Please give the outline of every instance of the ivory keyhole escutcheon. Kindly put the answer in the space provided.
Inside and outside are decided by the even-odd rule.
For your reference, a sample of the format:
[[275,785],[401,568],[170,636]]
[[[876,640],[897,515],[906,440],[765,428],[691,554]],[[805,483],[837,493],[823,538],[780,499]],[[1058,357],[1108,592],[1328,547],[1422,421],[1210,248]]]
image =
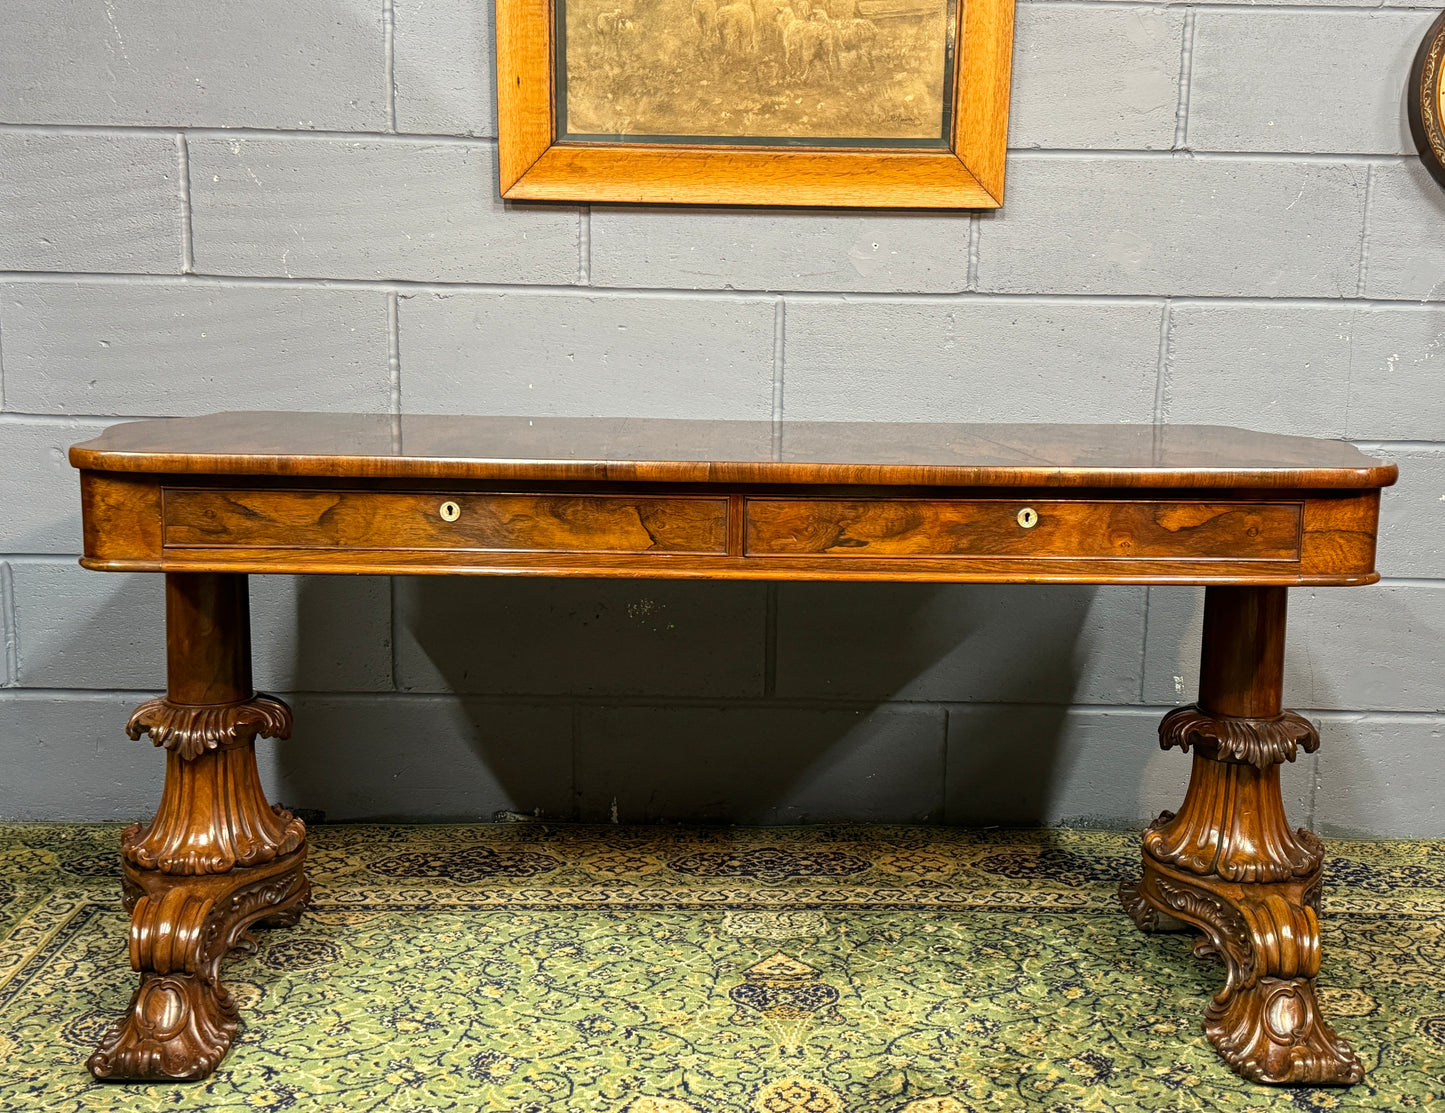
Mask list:
[[1036,526],[1039,520],[1039,516],[1036,510],[1027,506],[1017,513],[1017,523],[1023,528],[1030,529]]
[[452,501],[446,501],[441,504],[439,512],[442,519],[447,522],[454,522],[460,517],[461,509],[457,503]]

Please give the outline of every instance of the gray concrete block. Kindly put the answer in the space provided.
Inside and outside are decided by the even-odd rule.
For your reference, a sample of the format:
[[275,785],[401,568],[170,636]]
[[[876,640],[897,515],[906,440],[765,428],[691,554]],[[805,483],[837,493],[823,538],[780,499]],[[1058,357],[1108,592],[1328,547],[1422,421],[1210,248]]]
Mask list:
[[169,416],[254,408],[386,412],[390,407],[386,294],[361,290],[150,283],[145,284],[17,282],[0,286],[0,326],[3,330],[6,406],[19,412]]
[[599,286],[654,288],[829,291],[958,292],[968,284],[969,217],[967,213],[742,210],[599,206],[592,209],[590,220],[590,283]]
[[1316,828],[1326,836],[1380,838],[1445,838],[1445,799],[1439,789],[1445,774],[1445,719],[1433,716],[1370,715],[1328,715],[1322,717],[1319,784],[1316,796]]
[[1350,297],[1356,293],[1367,169],[1359,164],[1151,156],[1063,157],[1021,153],[1010,156],[1007,205],[980,219],[978,280],[982,291],[1077,293]]
[[[1150,822],[1163,810],[1178,810],[1189,778],[1190,759],[1178,751],[1159,750],[1157,728],[1163,712],[1155,707],[1126,710],[974,704],[950,708],[946,823],[955,824],[1091,824],[1132,826]],[[1281,770],[1286,812],[1295,824],[1310,824],[1316,757],[1304,754]]]
[[842,820],[897,822],[935,822],[941,819],[945,720],[940,709],[882,708],[867,712],[846,710],[742,707],[630,708],[585,709],[579,714],[575,772],[579,818],[587,821],[664,822],[686,819],[761,824],[777,824]]
[[1380,80],[1382,74],[1406,75],[1434,13],[1349,11],[1345,12],[1217,11],[1204,7],[1196,18],[1193,42],[1187,139],[1192,150],[1408,154],[1415,150],[1401,104],[1400,82]]
[[[332,821],[387,819],[430,821],[494,818],[501,810],[563,818],[572,814],[571,709],[447,699],[401,698],[383,696],[289,698],[295,714],[294,736],[287,741],[257,740],[257,759],[264,789],[271,802],[321,811]],[[145,738],[131,742],[123,728],[136,702],[133,695],[4,692],[0,694],[0,765],[8,771],[0,781],[0,820],[94,821],[147,819],[154,813],[164,779],[164,755]]]
[[1147,305],[1023,304],[968,298],[960,300],[857,302],[789,299],[787,306],[783,397],[785,417],[795,420],[1005,421],[1151,422],[1159,348],[1160,307]]
[[[1356,588],[1294,589],[1290,591],[1284,691],[1284,706],[1305,710],[1384,711],[1445,711],[1445,582],[1416,582]],[[1151,588],[1145,664],[1145,700],[1162,703],[1190,703],[1197,697],[1203,594],[1198,588]]]
[[69,466],[66,454],[70,445],[97,436],[108,423],[88,421],[38,422],[0,420],[0,505],[5,511],[0,517],[0,552],[19,554],[79,554],[82,545],[78,473]]
[[579,270],[579,216],[575,207],[506,205],[499,200],[494,145],[376,140],[254,138],[250,139],[193,139],[190,144],[195,267],[203,273],[269,276],[552,284],[574,284]]
[[1382,494],[1376,566],[1384,576],[1445,579],[1445,469],[1445,447],[1426,449],[1406,449],[1383,446],[1365,448],[1370,456],[1396,462],[1400,473],[1397,484]]
[[776,693],[783,696],[882,701],[894,699],[1034,703],[1133,703],[1139,701],[1139,665],[1144,633],[1144,590],[1139,588],[1078,586],[878,584],[782,584],[777,589]]
[[1393,308],[1375,306],[1355,309],[1351,318],[1351,355],[1349,372],[1348,435],[1354,439],[1445,440],[1445,390],[1440,389],[1445,372],[1445,307]]
[[1283,307],[1252,305],[1190,305],[1173,307],[1163,400],[1163,419],[1170,423],[1235,425],[1260,431],[1337,438],[1347,435],[1354,311],[1347,308]]
[[6,10],[6,33],[0,40],[0,118],[14,122],[380,130],[385,121],[384,61],[381,38],[381,5],[370,0],[292,0],[286,3],[230,3],[224,0],[122,5],[66,0],[39,0]]
[[763,584],[653,581],[529,579],[447,579],[420,577],[396,581],[397,682],[401,690],[461,693],[708,696],[754,696],[762,694],[765,626],[765,588]]
[[[102,574],[57,561],[24,561],[13,563],[20,685],[31,688],[162,689],[165,683],[164,594],[163,577],[150,574]],[[257,576],[251,582],[254,677],[257,688],[280,691],[374,690],[391,688],[389,581],[382,577],[303,577]]]
[[345,697],[308,696],[294,699],[295,727],[292,740],[273,748],[271,798],[293,806],[322,810],[330,821],[393,819],[409,821],[490,820],[503,810],[554,819],[572,816],[572,710],[558,705],[489,704],[482,701],[447,698],[367,696]]
[[1170,149],[1176,126],[1184,17],[1183,9],[1091,7],[1060,7],[1046,3],[1021,3],[1016,7],[1009,145],[1014,148],[1075,148]]
[[1410,159],[1402,162],[1375,165],[1366,232],[1366,262],[1364,292],[1366,297],[1427,301],[1445,301],[1445,240],[1439,233],[1445,225],[1445,194],[1418,160]]
[[402,409],[409,413],[470,413],[752,419],[769,419],[772,405],[774,307],[764,299],[694,299],[575,294],[458,293],[413,295],[400,300]]
[[0,765],[6,772],[0,779],[0,820],[90,821],[150,819],[159,800],[165,765],[164,757],[148,741],[130,741],[123,728],[136,703],[132,697],[89,693],[37,694],[9,691],[0,693]]
[[494,39],[494,5],[461,0],[394,0],[394,80],[397,130],[404,132],[488,136],[496,135],[495,78],[492,66]]
[[1169,422],[1233,424],[1264,431],[1313,436],[1416,440],[1445,439],[1445,393],[1437,389],[1445,346],[1445,312],[1431,308],[1235,305],[1195,305],[1173,307],[1163,401],[1164,418]]
[[0,133],[0,270],[101,271],[176,275],[182,267],[182,203],[178,184],[179,154],[174,135],[48,135]]

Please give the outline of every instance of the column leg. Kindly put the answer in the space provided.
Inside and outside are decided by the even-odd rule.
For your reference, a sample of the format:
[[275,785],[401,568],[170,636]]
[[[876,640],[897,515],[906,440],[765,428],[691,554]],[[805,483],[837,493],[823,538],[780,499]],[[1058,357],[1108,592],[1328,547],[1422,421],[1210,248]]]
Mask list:
[[1204,1032],[1226,1062],[1239,1074],[1258,1083],[1351,1084],[1363,1078],[1362,1063],[1322,1017],[1314,990],[1320,964],[1319,905],[1323,846],[1310,831],[1289,828],[1280,791],[1280,764],[1318,747],[1318,734],[1305,718],[1281,708],[1286,597],[1284,587],[1207,587],[1199,703],[1170,712],[1160,725],[1161,747],[1194,751],[1190,781],[1179,813],[1164,812],[1144,833],[1142,880],[1119,886],[1124,908],[1143,930],[1158,930],[1166,917],[1179,920],[1203,933],[1194,953],[1218,955],[1226,966],[1226,982],[1205,1011]]
[[248,588],[244,574],[166,574],[167,696],[141,704],[126,725],[132,739],[146,734],[167,751],[165,780],[159,809],[149,824],[134,824],[121,834],[125,905],[131,913],[129,959],[141,978],[124,1019],[106,1035],[87,1065],[96,1078],[134,1080],[201,1079],[213,1071],[230,1046],[239,1024],[238,1009],[218,977],[223,956],[258,922],[293,924],[310,892],[303,868],[306,853],[305,826],[283,809],[266,804],[253,754],[255,736],[288,738],[292,719],[286,704],[251,688]]

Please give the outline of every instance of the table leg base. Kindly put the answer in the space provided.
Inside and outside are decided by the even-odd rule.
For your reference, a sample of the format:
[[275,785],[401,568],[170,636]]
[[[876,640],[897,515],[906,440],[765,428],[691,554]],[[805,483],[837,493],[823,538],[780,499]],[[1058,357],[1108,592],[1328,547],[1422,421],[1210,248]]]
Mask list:
[[201,1080],[209,1075],[225,1056],[239,1027],[239,1010],[218,976],[226,952],[250,942],[249,928],[264,924],[287,926],[296,922],[311,891],[303,870],[306,852],[304,847],[258,868],[238,868],[223,874],[181,877],[125,866],[132,912],[130,938],[131,964],[142,976],[123,1020],[106,1034],[86,1065],[97,1079],[147,1081]]
[[1245,1079],[1266,1084],[1347,1085],[1360,1081],[1365,1071],[1359,1059],[1322,1017],[1315,994],[1315,976],[1319,967],[1320,939],[1316,910],[1319,874],[1278,884],[1242,884],[1177,872],[1145,857],[1142,881],[1120,884],[1120,897],[1126,911],[1144,931],[1159,930],[1159,921],[1169,919],[1200,931],[1201,937],[1193,948],[1196,956],[1219,956],[1226,968],[1226,983],[1206,1009],[1203,1028],[1208,1039],[1228,1065]]

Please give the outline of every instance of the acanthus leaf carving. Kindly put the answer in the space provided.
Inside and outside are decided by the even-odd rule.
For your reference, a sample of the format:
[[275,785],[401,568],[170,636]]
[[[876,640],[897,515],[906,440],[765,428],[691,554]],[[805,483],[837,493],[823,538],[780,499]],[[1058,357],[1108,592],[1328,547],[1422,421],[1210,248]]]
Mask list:
[[289,738],[292,725],[291,711],[284,701],[258,692],[250,699],[236,703],[215,705],[187,705],[174,703],[163,697],[144,702],[131,715],[125,728],[130,739],[137,740],[144,734],[149,734],[155,745],[166,748],[186,760],[194,759],[207,752],[245,744],[257,737]]
[[1176,747],[1187,753],[1192,746],[1202,755],[1218,761],[1248,764],[1261,769],[1286,761],[1294,762],[1300,749],[1307,753],[1315,752],[1319,745],[1318,732],[1307,719],[1293,711],[1285,711],[1273,717],[1249,718],[1213,715],[1193,704],[1171,710],[1161,722],[1159,728],[1161,749]]

